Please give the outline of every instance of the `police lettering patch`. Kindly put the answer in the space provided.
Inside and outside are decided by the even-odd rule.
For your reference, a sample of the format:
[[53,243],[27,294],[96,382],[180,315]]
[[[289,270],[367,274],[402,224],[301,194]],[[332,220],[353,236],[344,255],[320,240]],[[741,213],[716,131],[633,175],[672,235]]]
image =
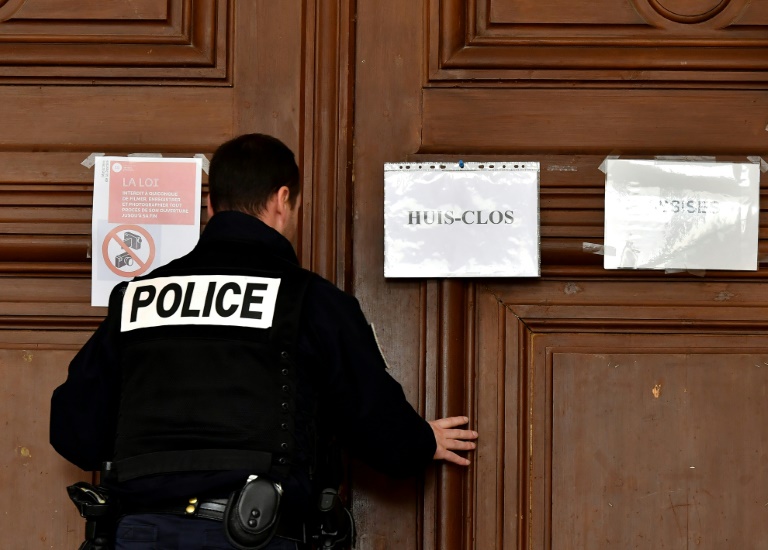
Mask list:
[[211,276],[184,276],[166,277],[129,282],[124,296],[121,324],[121,332],[144,328],[179,325],[211,325],[234,326],[263,329],[271,327],[273,318],[280,279],[227,275]]

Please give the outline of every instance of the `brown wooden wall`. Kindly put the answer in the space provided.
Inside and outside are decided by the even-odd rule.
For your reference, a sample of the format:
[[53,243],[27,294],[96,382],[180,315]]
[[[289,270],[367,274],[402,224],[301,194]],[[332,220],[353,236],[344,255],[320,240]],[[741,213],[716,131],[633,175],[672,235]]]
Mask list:
[[[764,272],[709,272],[703,275],[603,271],[601,256],[582,251],[584,243],[602,243],[604,175],[598,168],[605,156],[705,155],[743,157],[768,153],[767,3],[746,1],[606,0],[587,2],[516,0],[394,0],[386,2],[358,2],[355,93],[354,290],[379,328],[392,368],[427,415],[468,412],[481,436],[473,467],[466,473],[442,466],[427,474],[425,486],[412,489],[417,508],[388,506],[381,521],[365,521],[362,530],[368,548],[457,549],[758,548],[768,544],[764,514],[766,415],[760,402],[768,387]],[[383,280],[383,165],[386,161],[533,159],[541,161],[541,280]],[[383,479],[363,488],[372,501],[389,487]],[[760,258],[766,258],[765,222],[761,223]]]
[[[49,392],[65,378],[67,363],[105,313],[89,306],[91,171],[79,163],[91,153],[209,154],[222,140],[247,131],[272,132],[296,150],[304,176],[301,262],[357,295],[378,334],[392,370],[414,405],[428,417],[467,412],[482,436],[469,471],[437,465],[422,478],[395,483],[354,462],[351,483],[361,550],[407,549],[760,548],[768,545],[765,465],[768,433],[763,404],[768,387],[768,295],[762,286],[766,271],[689,273],[604,272],[601,257],[583,251],[583,243],[602,243],[604,175],[597,169],[605,156],[706,155],[735,158],[768,153],[768,3],[744,0],[601,0],[577,3],[564,0],[174,0],[70,0],[0,0],[0,417],[2,421],[0,539],[9,549],[77,548],[83,525],[63,491],[68,482],[89,477],[60,459],[46,443]],[[384,280],[383,275],[383,162],[459,158],[466,160],[511,158],[541,161],[542,278],[514,280]],[[766,222],[761,224],[759,257],[766,258]]]

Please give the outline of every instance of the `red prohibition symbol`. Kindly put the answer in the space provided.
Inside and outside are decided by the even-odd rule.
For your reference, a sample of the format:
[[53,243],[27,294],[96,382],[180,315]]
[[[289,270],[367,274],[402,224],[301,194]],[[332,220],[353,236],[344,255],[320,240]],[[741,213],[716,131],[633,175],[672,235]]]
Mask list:
[[[102,256],[107,266],[114,273],[123,277],[134,277],[145,273],[151,266],[154,259],[156,250],[154,240],[148,231],[140,226],[132,225],[122,225],[114,228],[107,234],[102,246]],[[110,245],[113,241],[119,246],[118,253],[113,256],[109,253]]]

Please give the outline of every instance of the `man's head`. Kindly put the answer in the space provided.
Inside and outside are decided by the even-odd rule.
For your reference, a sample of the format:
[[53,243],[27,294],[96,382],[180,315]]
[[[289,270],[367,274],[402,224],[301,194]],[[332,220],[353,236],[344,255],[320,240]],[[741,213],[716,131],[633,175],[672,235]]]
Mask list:
[[[282,233],[295,231],[297,200],[301,191],[299,172],[294,156],[291,150],[276,138],[261,134],[246,134],[233,139],[221,145],[215,153],[211,161],[209,171],[209,203],[212,213],[231,210],[243,212],[259,218]],[[283,208],[288,209],[287,214],[293,215],[292,219],[282,220]],[[276,213],[279,219],[273,219]],[[294,235],[285,235],[290,239]],[[273,212],[276,207],[279,211]]]

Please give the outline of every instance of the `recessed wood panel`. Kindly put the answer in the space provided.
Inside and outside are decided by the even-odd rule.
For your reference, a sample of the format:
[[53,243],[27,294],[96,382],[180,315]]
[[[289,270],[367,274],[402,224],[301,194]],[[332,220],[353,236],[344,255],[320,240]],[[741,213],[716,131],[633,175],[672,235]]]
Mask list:
[[15,0],[0,7],[0,83],[43,82],[47,84],[80,82],[99,83],[169,84],[230,85],[230,50],[233,20],[230,0],[211,0],[123,3],[111,2],[95,5],[89,0],[67,2],[65,13],[58,9],[48,10],[50,1]]
[[632,5],[631,1],[601,0],[595,0],[588,2],[575,2],[567,0],[493,0],[489,3],[488,22],[492,24],[539,25],[592,25],[596,24],[611,25],[640,25],[644,22]]
[[[736,347],[709,353],[686,353],[687,346],[655,354],[652,346],[620,353],[552,351],[552,548],[663,548],[667,547],[758,548],[768,543],[768,526],[764,523],[767,479],[763,466],[768,457],[768,418],[762,405],[768,390],[768,353],[741,353]],[[682,337],[667,342],[685,344]]]
[[[482,382],[475,385],[476,424],[481,433],[470,490],[476,503],[475,548],[658,548],[689,544],[715,548],[759,546],[768,536],[763,523],[765,474],[761,473],[768,442],[768,421],[761,411],[768,384],[768,326],[756,319],[749,323],[746,308],[731,307],[712,284],[690,281],[684,284],[649,283],[645,289],[632,282],[535,281],[477,286],[475,331],[477,376]],[[747,296],[758,317],[766,317],[768,295],[753,283],[725,287],[738,296]]]
[[80,0],[63,3],[58,0],[24,0],[16,9],[15,7],[19,2],[6,2],[7,6],[0,7],[0,18],[6,10],[14,20],[42,19],[51,20],[113,20],[120,19],[143,20],[163,20],[169,17],[170,10],[181,4],[178,0],[173,0],[166,2],[155,0],[131,0],[127,2],[123,0]]
[[[133,152],[208,151],[232,136],[232,90],[227,88],[167,87],[106,87],[94,88],[75,86],[52,87],[42,86],[0,86],[0,99],[2,103],[3,124],[0,128],[0,148],[21,151],[83,151],[84,157],[93,152],[104,152],[105,148],[112,150]],[[30,113],[35,113],[34,122],[30,122]]]
[[515,82],[544,81],[621,82],[630,79],[634,82],[694,82],[716,80],[729,87],[766,86],[765,70],[768,66],[768,41],[765,36],[768,14],[765,8],[754,8],[745,0],[687,2],[684,6],[672,0],[629,0],[583,4],[553,0],[542,2],[499,0],[488,2],[473,0],[433,0],[429,14],[430,34],[430,82],[436,84],[444,80],[465,79]]
[[65,336],[59,344],[41,345],[34,333],[21,334],[4,332],[0,346],[0,416],[3,426],[1,439],[3,452],[0,456],[0,482],[3,486],[4,504],[0,509],[0,528],[5,542],[13,547],[28,550],[48,550],[52,548],[77,548],[83,539],[84,523],[77,510],[68,498],[66,486],[77,481],[92,481],[92,474],[80,470],[57,455],[48,443],[48,420],[50,413],[50,397],[53,389],[64,381],[68,364],[85,335]]
[[726,25],[736,26],[768,24],[768,6],[763,2],[747,2],[739,0],[596,0],[589,2],[571,2],[567,0],[493,0],[489,2],[488,15],[488,24],[493,25],[565,25],[569,26],[584,25],[641,25],[666,20],[667,24],[676,23],[696,24],[719,17],[727,16]]
[[713,155],[759,155],[768,150],[767,120],[756,113],[768,107],[768,97],[764,92],[754,91],[729,92],[717,90],[669,90],[659,91],[632,89],[623,90],[581,89],[545,89],[467,88],[430,88],[423,92],[423,128],[421,153],[550,153],[644,154]]

